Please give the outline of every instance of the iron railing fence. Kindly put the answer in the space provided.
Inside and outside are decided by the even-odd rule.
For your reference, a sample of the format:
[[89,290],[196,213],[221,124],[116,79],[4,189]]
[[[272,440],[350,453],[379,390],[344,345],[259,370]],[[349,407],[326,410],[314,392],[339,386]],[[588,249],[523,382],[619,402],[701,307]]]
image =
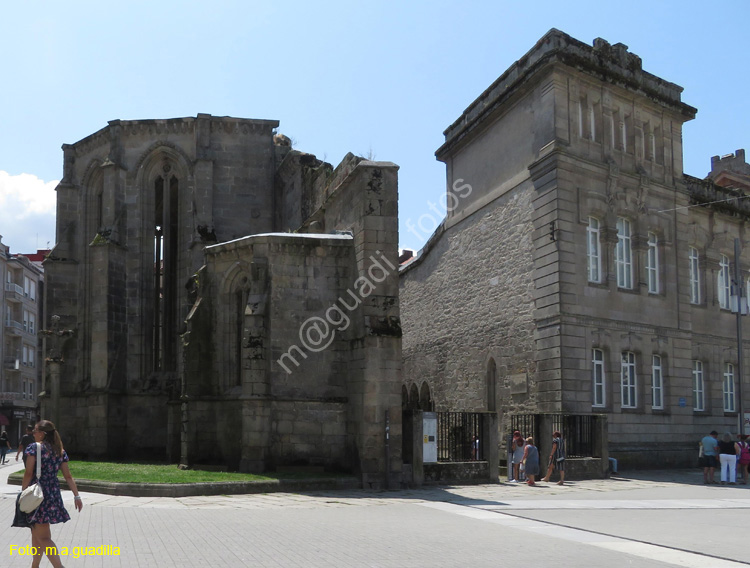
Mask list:
[[534,414],[523,414],[519,415],[511,415],[511,427],[507,437],[506,437],[508,444],[508,451],[510,451],[510,444],[512,440],[512,435],[514,431],[519,431],[523,438],[525,439],[530,436],[534,438],[535,444],[539,445],[540,421],[540,415]]
[[482,435],[482,414],[467,412],[437,412],[438,421],[437,428],[437,446],[438,462],[456,462],[484,460],[486,455],[485,450],[486,441]]
[[557,414],[553,416],[553,429],[562,432],[565,443],[566,457],[576,458],[579,457],[592,457],[594,445],[593,434],[594,430],[593,426],[594,416],[590,415],[569,415]]
[[520,414],[511,416],[511,427],[506,440],[511,440],[513,430],[518,430],[524,438],[532,436],[537,447],[540,443],[540,435],[551,437],[553,431],[559,430],[562,434],[565,443],[566,457],[572,458],[593,457],[594,449],[594,424],[595,416],[591,415],[550,414],[545,416],[550,417],[552,422],[552,431],[544,433],[540,432],[542,414]]

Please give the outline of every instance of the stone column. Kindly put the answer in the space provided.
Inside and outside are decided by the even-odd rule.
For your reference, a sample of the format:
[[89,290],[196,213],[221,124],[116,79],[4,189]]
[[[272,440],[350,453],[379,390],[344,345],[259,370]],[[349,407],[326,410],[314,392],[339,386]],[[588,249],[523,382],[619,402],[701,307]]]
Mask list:
[[609,477],[609,466],[608,435],[608,416],[605,414],[594,415],[593,432],[593,456],[601,458],[601,476],[604,478]]
[[488,475],[490,483],[499,483],[499,443],[498,416],[497,412],[489,412],[482,415],[482,430],[481,435],[485,441],[484,444],[485,457],[488,462]]
[[414,487],[421,487],[424,483],[423,440],[423,411],[413,411],[412,416],[412,466],[413,478],[410,483]]
[[52,360],[47,363],[47,368],[49,373],[45,389],[46,395],[41,404],[41,410],[42,418],[49,420],[57,425],[59,423],[60,385],[61,368],[62,364],[59,360]]

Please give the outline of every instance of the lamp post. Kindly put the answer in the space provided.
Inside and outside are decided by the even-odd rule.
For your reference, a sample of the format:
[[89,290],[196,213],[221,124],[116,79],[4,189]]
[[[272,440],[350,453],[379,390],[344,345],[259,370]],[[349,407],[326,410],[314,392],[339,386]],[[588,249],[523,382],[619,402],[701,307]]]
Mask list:
[[[739,426],[738,435],[742,436],[744,432],[743,391],[742,387],[744,374],[743,369],[743,349],[742,326],[742,307],[741,303],[742,293],[742,281],[739,263],[740,251],[740,241],[737,237],[734,242],[735,269],[734,280],[737,295],[736,325],[738,364],[738,379],[737,383],[738,387],[737,397],[738,403],[738,420]],[[746,300],[750,303],[750,297]]]

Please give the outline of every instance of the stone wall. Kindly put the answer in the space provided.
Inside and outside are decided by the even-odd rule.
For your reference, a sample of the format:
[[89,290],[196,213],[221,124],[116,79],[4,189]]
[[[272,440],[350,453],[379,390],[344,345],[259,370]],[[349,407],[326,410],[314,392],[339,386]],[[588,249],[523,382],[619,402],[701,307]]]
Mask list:
[[[532,286],[531,221],[533,194],[528,184],[523,184],[448,230],[438,229],[434,238],[418,259],[402,269],[400,294],[404,332],[404,383],[408,390],[413,382],[419,389],[425,381],[430,387],[436,410],[473,411],[496,409],[502,414],[509,411],[532,412],[536,407],[536,375]],[[487,401],[489,360],[495,361],[497,382],[495,401]]]
[[[48,385],[45,415],[74,431],[69,448],[94,456],[156,454],[184,464],[218,462],[250,472],[299,463],[360,472],[368,486],[397,486],[401,479],[401,433],[400,412],[401,332],[398,299],[397,165],[386,162],[369,162],[349,154],[336,170],[312,156],[292,149],[288,139],[273,132],[278,122],[199,115],[195,118],[110,122],[106,128],[64,149],[64,173],[58,189],[58,242],[46,263],[51,289],[47,313],[61,316],[61,325],[72,332]],[[303,327],[313,321],[331,328],[305,346],[301,340],[322,330]]]

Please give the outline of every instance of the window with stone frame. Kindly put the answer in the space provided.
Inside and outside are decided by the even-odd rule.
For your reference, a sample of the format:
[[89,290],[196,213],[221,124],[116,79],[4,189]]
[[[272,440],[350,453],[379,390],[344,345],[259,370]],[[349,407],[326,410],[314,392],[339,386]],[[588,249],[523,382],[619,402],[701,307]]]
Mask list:
[[735,390],[734,369],[734,365],[730,363],[725,363],[724,367],[723,382],[723,406],[724,412],[736,412],[735,401]]
[[588,270],[588,281],[594,283],[601,283],[601,256],[600,233],[600,223],[598,219],[594,217],[589,217],[587,229],[587,248]]
[[615,249],[615,260],[617,283],[617,287],[625,289],[633,289],[632,244],[632,226],[630,221],[623,217],[618,217],[617,222],[617,234],[618,240]]
[[692,373],[693,377],[693,387],[692,391],[693,397],[693,411],[705,411],[705,393],[704,370],[703,362],[699,360],[693,360],[693,369]]
[[664,392],[663,377],[662,358],[658,355],[652,355],[652,409],[664,409]]
[[622,353],[621,366],[621,404],[622,408],[635,408],[637,405],[637,386],[636,363],[636,358],[635,353],[627,351]]
[[604,407],[606,403],[605,365],[604,360],[604,353],[602,349],[596,348],[592,350],[592,375],[593,399],[592,406],[597,407]]
[[701,304],[701,279],[700,270],[699,251],[694,247],[690,247],[689,254],[689,265],[690,287],[690,300],[691,304]]
[[658,294],[660,289],[659,276],[659,263],[658,238],[655,233],[649,232],[648,235],[648,248],[646,262],[646,267],[648,290],[649,294]]
[[731,283],[729,258],[725,255],[721,255],[717,277],[717,290],[719,305],[720,309],[730,309],[730,304],[731,294],[730,289]]
[[597,141],[599,137],[597,133],[598,128],[597,119],[599,105],[594,103],[586,96],[580,98],[577,102],[578,132],[579,138],[586,139],[593,141]]

